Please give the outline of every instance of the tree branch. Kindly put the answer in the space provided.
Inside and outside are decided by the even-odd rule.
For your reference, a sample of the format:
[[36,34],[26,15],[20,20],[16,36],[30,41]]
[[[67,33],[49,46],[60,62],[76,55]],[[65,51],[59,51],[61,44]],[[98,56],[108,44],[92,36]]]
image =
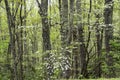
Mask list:
[[19,7],[20,7],[20,3],[19,2],[15,11],[14,17],[16,17]]
[[43,14],[42,7],[39,1],[37,0],[36,1],[37,3],[40,11],[39,14],[42,15]]
[[3,0],[0,0],[0,4],[1,2]]

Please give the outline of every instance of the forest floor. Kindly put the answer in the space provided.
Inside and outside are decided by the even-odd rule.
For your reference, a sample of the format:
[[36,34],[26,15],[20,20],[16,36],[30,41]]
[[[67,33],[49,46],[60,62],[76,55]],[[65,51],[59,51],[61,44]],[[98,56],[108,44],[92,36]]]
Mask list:
[[120,78],[113,78],[109,79],[103,78],[99,78],[101,79],[80,79],[83,80],[120,80]]
[[[120,80],[120,78],[112,78],[108,79],[104,78],[99,78],[101,79],[68,79],[71,80]],[[66,79],[60,79],[63,80],[68,80]]]

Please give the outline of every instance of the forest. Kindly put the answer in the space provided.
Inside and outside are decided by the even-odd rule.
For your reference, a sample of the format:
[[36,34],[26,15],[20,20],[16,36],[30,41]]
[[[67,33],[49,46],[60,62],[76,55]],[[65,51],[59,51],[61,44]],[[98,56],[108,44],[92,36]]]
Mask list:
[[110,80],[114,78],[120,80],[120,0],[0,0],[0,80],[73,80],[92,79],[96,80],[99,79],[103,80],[106,79]]

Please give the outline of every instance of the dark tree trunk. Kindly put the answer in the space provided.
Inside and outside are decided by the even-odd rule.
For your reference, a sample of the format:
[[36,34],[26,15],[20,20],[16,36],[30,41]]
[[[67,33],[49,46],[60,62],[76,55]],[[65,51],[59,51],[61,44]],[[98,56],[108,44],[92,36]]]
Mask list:
[[38,4],[39,9],[39,13],[42,19],[42,31],[43,45],[43,52],[46,53],[46,51],[49,51],[47,55],[43,58],[43,61],[46,61],[46,59],[49,64],[45,66],[49,66],[49,70],[48,68],[47,70],[48,67],[44,67],[46,68],[45,73],[45,78],[48,79],[49,79],[53,72],[52,73],[53,67],[53,66],[49,60],[47,60],[50,56],[51,45],[50,38],[50,28],[48,18],[48,0],[42,0],[41,3],[37,0],[36,0]]
[[[71,57],[70,54],[66,49],[70,44],[71,42],[71,29],[69,25],[69,16],[68,12],[69,14],[68,6],[69,8],[68,3],[69,5],[68,0],[59,0],[59,4],[60,16],[60,22],[61,26],[60,24],[61,28],[60,30],[61,36],[61,44],[63,51],[64,54],[63,55],[68,59],[63,61],[66,61],[62,63],[66,65],[63,65],[65,70],[63,71],[62,74],[64,79],[65,78],[69,78],[70,77],[70,62],[69,58]],[[65,67],[65,66],[69,66],[66,70]],[[63,75],[63,73],[64,71],[65,73]]]
[[[99,21],[96,21],[96,32],[97,44],[96,43],[97,47],[97,59],[95,67],[95,75],[98,79],[98,76],[100,78],[102,73],[101,64],[101,55],[102,45],[103,33],[103,29],[100,30],[99,27]],[[99,19],[98,17],[97,19]],[[101,30],[102,30],[102,31],[101,32]]]
[[72,27],[72,31],[73,35],[72,33],[73,39],[74,44],[75,42],[72,55],[73,58],[72,63],[72,67],[73,71],[72,69],[73,73],[72,71],[73,77],[73,78],[78,79],[79,75],[80,70],[79,72],[80,62],[79,64],[80,60],[79,62],[80,58],[79,55],[80,57],[79,53],[79,49],[78,44],[75,43],[78,43],[78,38],[77,34],[78,32],[76,27],[74,27],[73,29]]
[[61,35],[62,47],[65,48],[68,44],[68,27],[69,29],[68,20],[68,0],[62,0],[61,3],[60,17],[61,22],[60,20],[61,26]]
[[[20,38],[19,42],[20,40],[19,46],[20,44],[20,48],[18,49],[20,49],[20,53],[17,54],[20,55],[19,62],[20,60],[19,64],[20,62],[20,67],[19,76],[19,80],[23,80],[24,79],[23,76],[23,63],[22,65],[23,61],[23,51],[24,53],[23,48],[23,28],[21,28],[20,31],[19,35],[20,33]],[[20,9],[20,26],[23,26],[23,17],[22,13],[23,9],[23,4],[21,4]],[[23,2],[23,0],[20,1]]]
[[[14,1],[10,2],[13,4],[10,6],[9,7],[9,2],[8,0],[4,0],[7,14],[8,23],[9,31],[10,39],[10,43],[8,47],[10,48],[7,50],[11,51],[8,53],[12,54],[13,64],[11,65],[11,69],[14,71],[11,71],[12,77],[11,75],[11,80],[23,80],[23,64],[22,66],[23,58],[23,40],[22,42],[23,35],[22,37],[23,33],[22,35],[23,31],[21,27],[20,32],[17,28],[18,25],[16,25],[16,14],[18,10],[19,6],[20,5],[16,6],[16,9],[15,8],[15,7],[14,7],[16,3]],[[19,17],[20,22],[20,26],[22,26],[22,19],[23,21],[22,16],[22,5],[21,3],[20,14],[20,19]],[[21,1],[22,3],[22,0]]]
[[39,8],[39,13],[42,18],[42,30],[43,44],[43,52],[48,51],[46,50],[51,50],[50,36],[50,31],[48,19],[48,0],[43,0],[45,1],[42,0],[41,3],[41,5],[38,0],[36,0],[38,4]]
[[13,64],[12,69],[13,67],[13,73],[10,74],[13,74],[11,77],[12,80],[18,80],[17,67],[16,57],[15,44],[15,26],[13,18],[11,14],[10,7],[7,0],[4,0],[7,14],[8,24],[9,29],[10,41],[10,48],[9,48],[11,52],[10,53],[12,54],[13,60]]
[[113,57],[110,52],[111,50],[111,44],[110,43],[113,38],[113,27],[112,23],[113,11],[113,0],[105,0],[105,6],[106,6],[104,10],[104,19],[105,23],[104,21],[106,27],[105,28],[105,43],[106,55],[107,61],[106,61],[109,71],[107,75],[107,77],[115,77],[115,74],[113,66],[114,65],[113,58]]
[[77,13],[79,16],[78,15],[78,20],[79,20],[77,24],[78,29],[78,33],[79,37],[78,35],[78,40],[80,44],[80,65],[81,69],[80,72],[83,77],[87,77],[87,67],[86,54],[86,48],[85,50],[86,46],[85,48],[84,37],[84,30],[82,20],[82,16],[81,18],[82,14],[81,2],[83,2],[81,0],[77,0],[76,3],[76,7]]
[[79,61],[80,63],[79,58],[80,60],[79,56],[80,56],[78,52],[79,48],[78,50],[78,44],[77,45],[76,43],[79,43],[78,42],[78,32],[77,27],[73,24],[73,20],[75,11],[74,12],[75,7],[74,9],[75,4],[74,6],[75,2],[75,0],[70,0],[70,10],[69,23],[70,28],[69,33],[70,31],[69,35],[71,35],[69,39],[69,42],[71,42],[71,39],[75,44],[73,44],[74,46],[73,50],[71,51],[73,51],[72,55],[71,59],[72,57],[72,65],[71,69],[72,67],[71,73],[72,77],[76,79],[79,77],[79,68],[80,67],[79,63],[80,65]]

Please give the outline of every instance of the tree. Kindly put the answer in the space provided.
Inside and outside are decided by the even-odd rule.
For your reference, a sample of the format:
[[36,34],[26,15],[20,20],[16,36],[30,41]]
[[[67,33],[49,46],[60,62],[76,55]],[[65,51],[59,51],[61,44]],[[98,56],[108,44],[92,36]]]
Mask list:
[[[96,21],[95,25],[96,33],[96,46],[97,50],[96,48],[97,57],[96,61],[94,62],[96,62],[95,65],[95,77],[101,77],[102,71],[102,67],[101,69],[102,65],[101,66],[102,62],[102,59],[101,61],[102,54],[102,50],[103,36],[103,28],[100,24],[101,15],[103,14],[99,13],[95,13]],[[99,7],[95,7],[95,9],[100,9],[100,5]],[[97,4],[101,3],[102,4],[100,1],[97,1]]]
[[[42,19],[42,31],[43,45],[43,53],[47,53],[47,50],[48,51],[52,50],[51,49],[50,35],[50,30],[48,18],[48,0],[42,0],[41,3],[37,0],[36,0],[38,4],[39,9],[39,13]],[[50,67],[46,67],[47,71],[45,71],[45,73],[47,77],[45,78],[50,78],[50,76],[52,73],[52,66],[50,63],[47,65],[45,65]],[[48,53],[46,56],[46,57],[43,58],[43,60],[47,60],[50,56],[50,52],[49,52]],[[48,68],[50,69],[47,69]]]
[[[9,47],[8,51],[9,55],[12,54],[12,57],[13,61],[10,69],[12,76],[11,75],[11,80],[23,80],[23,64],[22,66],[23,58],[23,31],[21,27],[23,25],[22,22],[23,24],[22,9],[22,4],[21,4],[18,2],[12,1],[12,9],[9,4],[10,4],[10,2],[6,0],[4,0],[7,14],[8,25],[9,29],[10,41],[8,48]],[[20,7],[19,20],[17,17],[18,10]],[[19,32],[18,26],[20,26],[20,30]],[[14,5],[15,7],[15,8],[13,7]],[[17,22],[18,19],[18,24]],[[21,1],[22,3],[22,0]]]
[[[115,77],[119,77],[120,71],[120,43],[119,45],[120,39],[120,30],[119,26],[120,24],[119,20],[120,8],[119,10],[120,4],[119,6],[120,1],[118,0],[60,0],[0,0],[0,80],[41,80],[45,79],[46,80],[66,79],[97,78],[105,77],[110,78]],[[37,2],[38,8],[36,5]],[[114,1],[114,6],[113,4]]]
[[3,0],[0,0],[0,4],[1,2]]
[[68,0],[62,0],[61,3],[62,4],[61,9],[60,16],[61,14],[61,35],[62,47],[64,48],[69,44],[68,41],[68,27],[69,29],[68,22]]
[[17,72],[17,64],[16,59],[15,46],[15,25],[13,21],[15,20],[10,20],[14,18],[11,16],[11,14],[10,7],[7,0],[4,0],[6,8],[7,16],[9,29],[10,35],[10,42],[9,46],[10,48],[9,49],[11,50],[8,50],[12,52],[8,52],[13,55],[14,62],[13,65],[13,72],[11,69],[11,74],[13,74],[12,78],[13,80],[17,80],[18,79],[17,75],[18,77]]
[[77,79],[79,76],[79,66],[80,64],[79,61],[80,63],[79,58],[80,60],[79,56],[80,56],[78,52],[79,48],[78,47],[78,43],[77,45],[78,41],[78,35],[77,37],[78,32],[77,29],[78,29],[74,24],[74,19],[75,9],[74,5],[75,7],[75,0],[70,0],[70,14],[69,19],[70,33],[69,34],[71,35],[71,39],[73,43],[76,43],[71,45],[73,45],[72,55],[71,59],[72,57],[72,68],[71,66],[72,72],[71,70],[72,77]]
[[83,77],[87,77],[87,67],[86,56],[86,52],[84,40],[84,30],[82,20],[82,12],[81,3],[82,1],[81,0],[77,0],[76,3],[76,8],[78,16],[78,21],[77,25],[78,29],[78,40],[80,44],[79,50],[80,52],[79,51],[80,55],[80,65],[81,69],[80,73]]
[[[68,48],[71,42],[71,36],[70,32],[71,34],[69,23],[69,10],[68,6],[69,8],[68,3],[69,5],[68,0],[59,0],[59,4],[60,18],[60,24],[61,30],[60,28],[61,40],[61,46],[63,51],[62,52],[65,57],[66,55],[66,58],[68,59],[64,60],[63,64],[64,70],[62,73],[62,76],[65,78],[69,78],[70,76],[70,62],[69,58],[71,57],[69,52],[67,50],[67,46]],[[68,68],[65,68],[66,67]]]
[[48,18],[48,0],[41,1],[41,5],[40,2],[37,0],[36,0],[38,4],[40,12],[39,10],[39,13],[42,19],[42,27],[43,25],[42,30],[43,44],[43,52],[47,50],[51,50],[50,37],[50,32]]
[[104,22],[106,27],[105,28],[105,43],[106,57],[107,58],[106,62],[108,66],[109,72],[108,73],[108,77],[115,77],[115,75],[114,68],[112,66],[114,65],[113,61],[113,57],[111,53],[111,49],[112,50],[110,42],[112,41],[113,37],[113,24],[112,26],[113,19],[112,21],[113,13],[113,0],[105,0],[105,4],[104,17]]

